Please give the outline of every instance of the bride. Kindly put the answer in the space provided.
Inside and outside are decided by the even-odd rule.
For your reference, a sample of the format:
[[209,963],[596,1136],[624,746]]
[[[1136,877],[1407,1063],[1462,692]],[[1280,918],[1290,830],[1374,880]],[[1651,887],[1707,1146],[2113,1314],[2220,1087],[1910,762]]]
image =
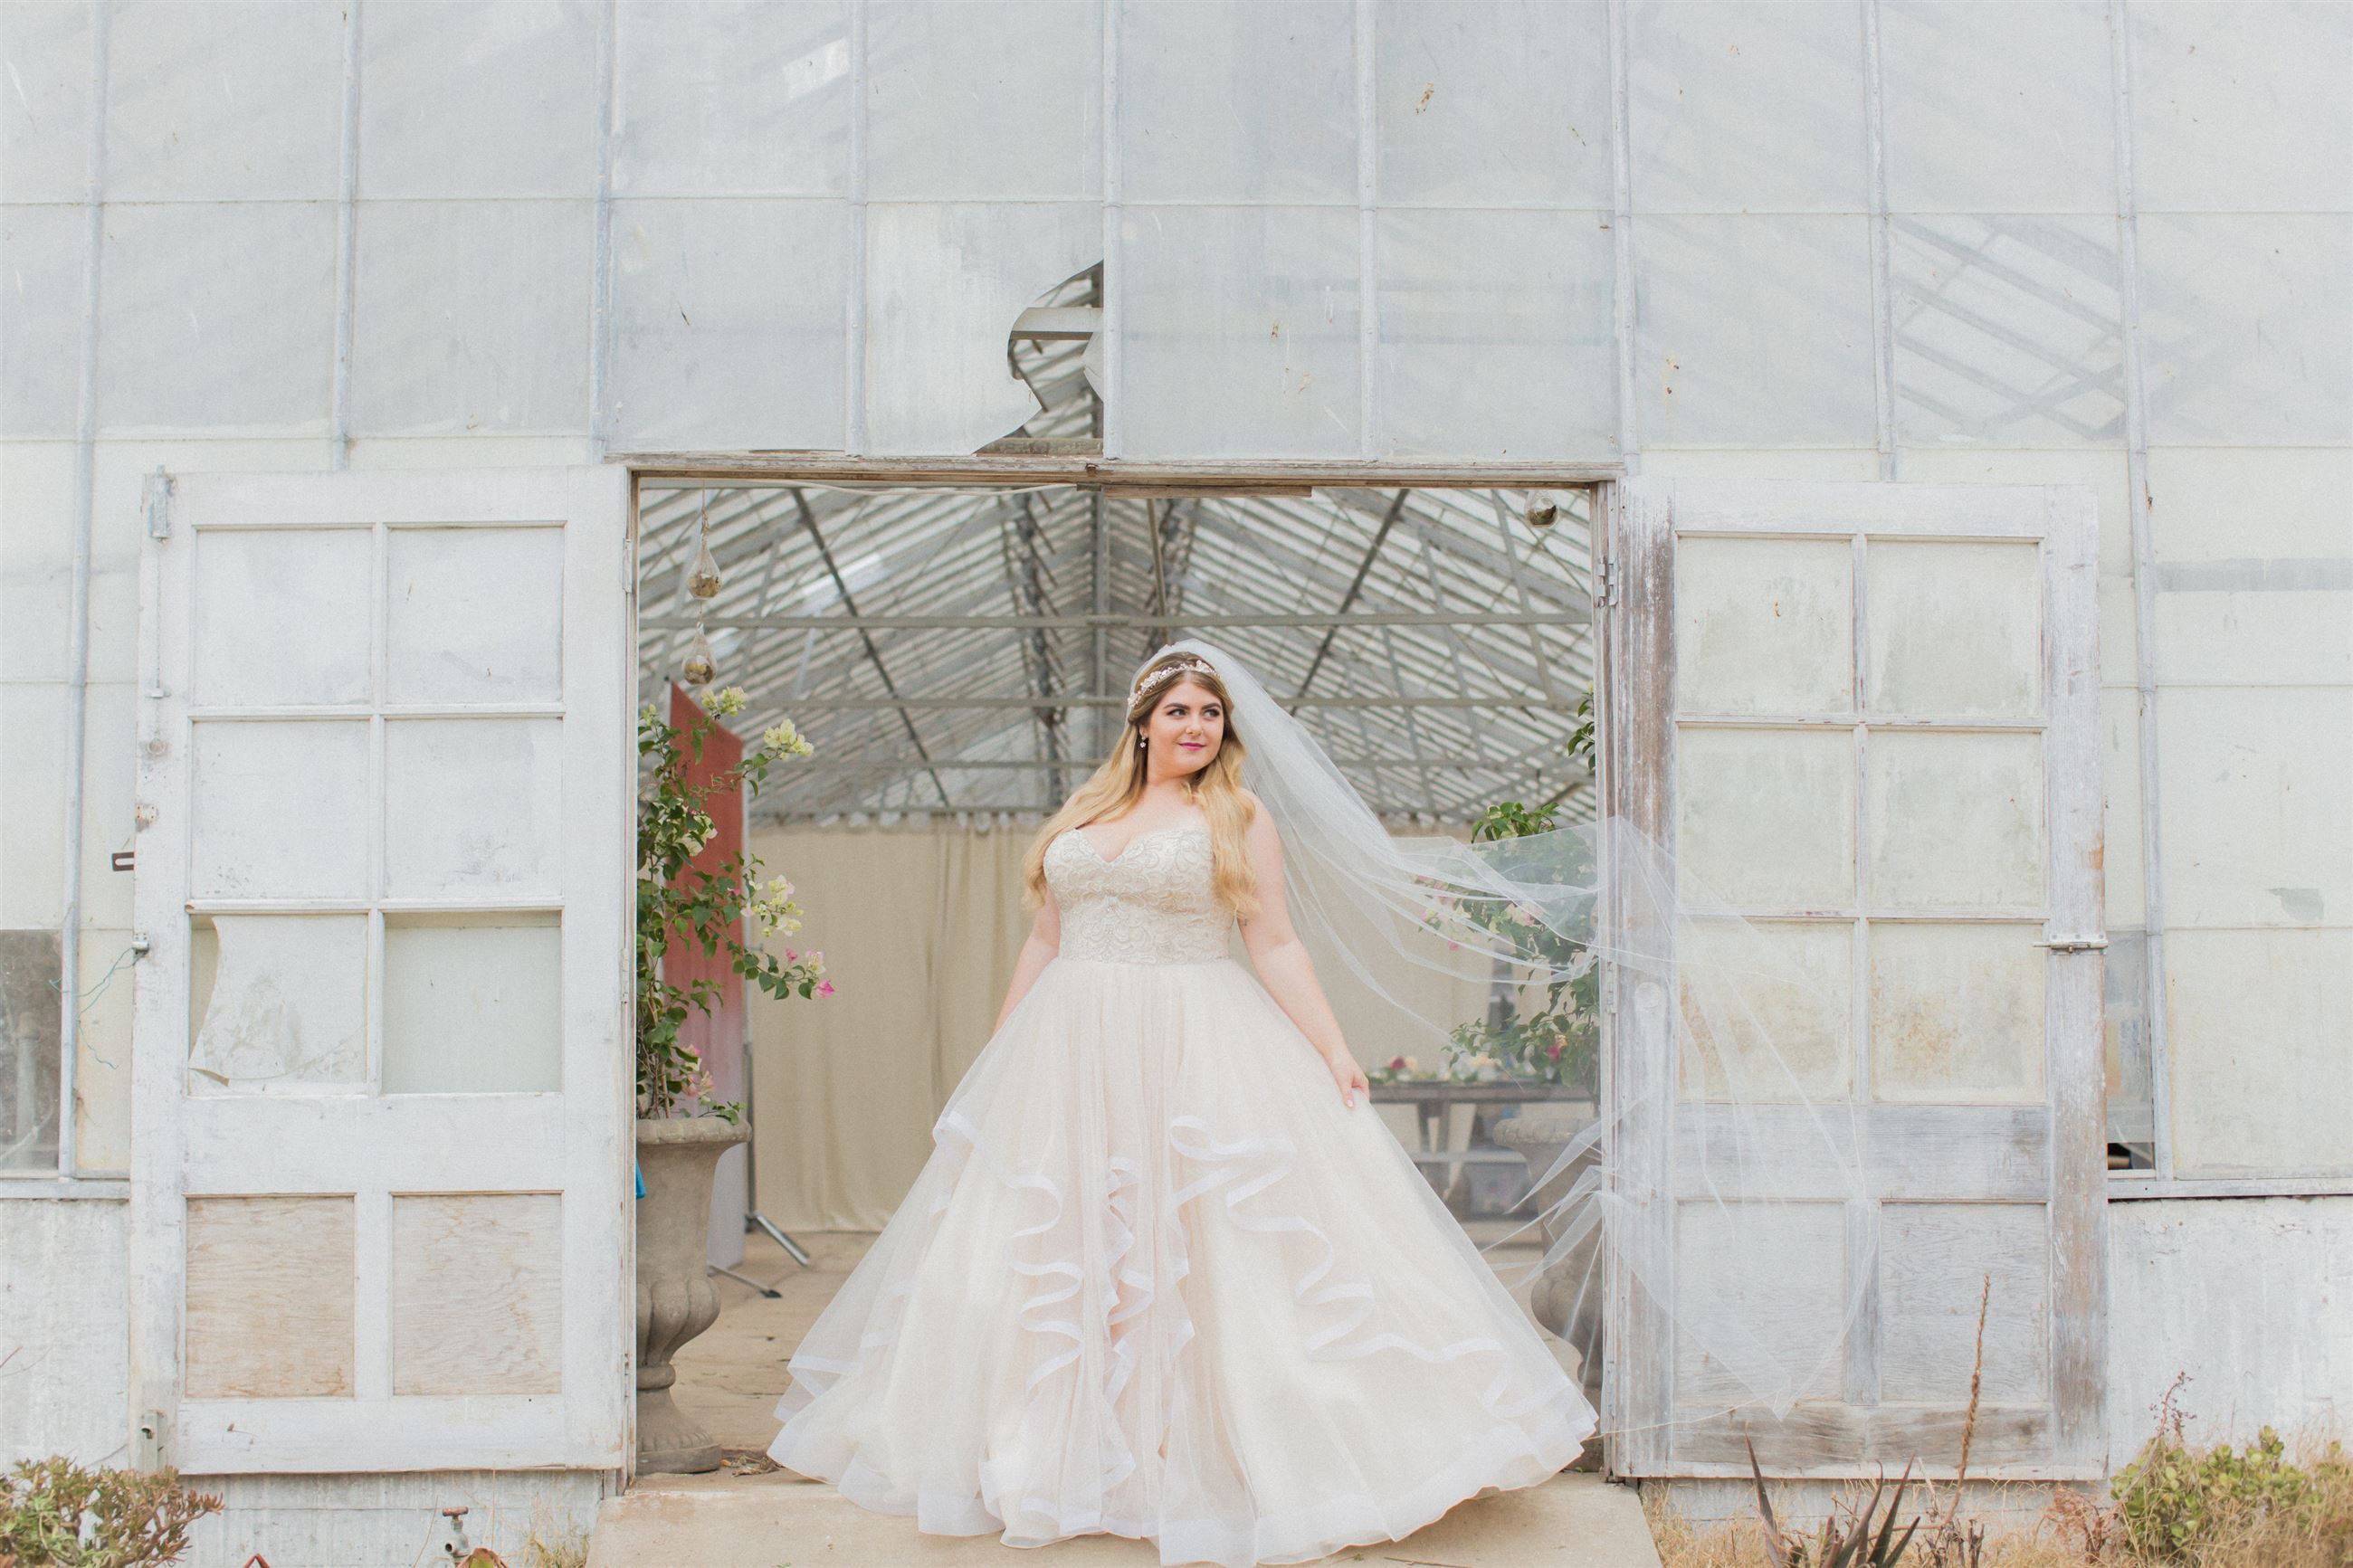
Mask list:
[[[1352,791],[1324,812],[1304,774],[1337,771],[1227,654],[1190,640],[1153,657],[1133,682],[1118,748],[1045,826],[1025,865],[1036,917],[993,1034],[934,1122],[935,1150],[891,1220],[794,1352],[772,1458],[869,1509],[913,1516],[917,1530],[1033,1546],[1091,1531],[1155,1540],[1163,1563],[1293,1563],[1409,1534],[1474,1494],[1540,1484],[1577,1458],[1597,1413],[1378,1116],[1294,926],[1285,849],[1335,843],[1325,815],[1374,824]],[[1278,734],[1301,764],[1251,757],[1249,741]],[[1236,924],[1252,967],[1227,956]]]

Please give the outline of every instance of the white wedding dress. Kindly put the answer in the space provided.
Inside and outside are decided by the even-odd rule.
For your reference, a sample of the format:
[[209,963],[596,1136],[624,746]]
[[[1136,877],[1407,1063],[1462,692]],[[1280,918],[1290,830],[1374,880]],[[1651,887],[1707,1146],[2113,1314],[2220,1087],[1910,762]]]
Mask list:
[[793,1354],[772,1458],[871,1510],[913,1516],[921,1531],[1031,1546],[1089,1531],[1155,1540],[1163,1563],[1303,1563],[1347,1546],[1400,1538],[1482,1490],[1536,1485],[1572,1462],[1597,1423],[1592,1407],[1368,1102],[1346,1107],[1315,1050],[1249,969],[1227,956],[1231,915],[1212,900],[1209,832],[1199,823],[1142,834],[1110,861],[1075,830],[1050,844],[1044,868],[1060,915],[1060,949],[981,1051],[934,1125],[935,1148],[903,1202]]

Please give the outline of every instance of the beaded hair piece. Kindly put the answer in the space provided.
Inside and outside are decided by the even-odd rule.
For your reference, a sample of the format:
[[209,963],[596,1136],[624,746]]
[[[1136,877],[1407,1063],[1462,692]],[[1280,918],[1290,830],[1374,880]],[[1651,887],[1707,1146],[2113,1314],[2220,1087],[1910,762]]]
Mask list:
[[1213,666],[1197,656],[1188,655],[1177,661],[1150,671],[1134,685],[1129,700],[1132,704],[1147,691],[1156,689],[1188,672],[1197,672],[1215,676]]

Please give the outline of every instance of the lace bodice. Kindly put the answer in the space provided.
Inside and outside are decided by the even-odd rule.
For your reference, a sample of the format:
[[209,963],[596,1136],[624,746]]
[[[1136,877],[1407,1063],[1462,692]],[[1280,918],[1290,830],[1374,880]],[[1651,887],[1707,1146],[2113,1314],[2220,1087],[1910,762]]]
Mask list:
[[1061,957],[1145,963],[1199,962],[1226,957],[1232,914],[1213,897],[1211,844],[1207,825],[1192,824],[1142,833],[1109,860],[1077,829],[1065,831],[1048,847],[1043,867],[1060,913]]

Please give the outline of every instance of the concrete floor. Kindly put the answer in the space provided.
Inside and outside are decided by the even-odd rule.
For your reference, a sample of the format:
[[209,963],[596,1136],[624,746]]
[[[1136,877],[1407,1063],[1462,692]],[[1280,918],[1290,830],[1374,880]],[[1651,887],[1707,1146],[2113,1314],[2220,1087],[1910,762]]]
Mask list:
[[[1043,1562],[1064,1568],[1154,1568],[1159,1559],[1152,1543],[1093,1535],[1036,1549],[1008,1548],[991,1536],[948,1538],[919,1533],[910,1520],[871,1513],[841,1500],[832,1488],[770,1468],[763,1452],[778,1426],[773,1408],[790,1379],[785,1363],[799,1338],[872,1241],[864,1233],[806,1233],[795,1237],[812,1255],[812,1268],[801,1268],[765,1237],[753,1237],[742,1272],[778,1289],[776,1300],[720,1276],[723,1310],[718,1323],[681,1352],[675,1396],[730,1452],[730,1464],[711,1476],[647,1477],[600,1510],[588,1568],[898,1568],[904,1563],[955,1568]],[[1324,1561],[1452,1568],[1658,1568],[1636,1492],[1583,1474],[1565,1474],[1543,1486],[1470,1500],[1404,1542],[1353,1549]]]

